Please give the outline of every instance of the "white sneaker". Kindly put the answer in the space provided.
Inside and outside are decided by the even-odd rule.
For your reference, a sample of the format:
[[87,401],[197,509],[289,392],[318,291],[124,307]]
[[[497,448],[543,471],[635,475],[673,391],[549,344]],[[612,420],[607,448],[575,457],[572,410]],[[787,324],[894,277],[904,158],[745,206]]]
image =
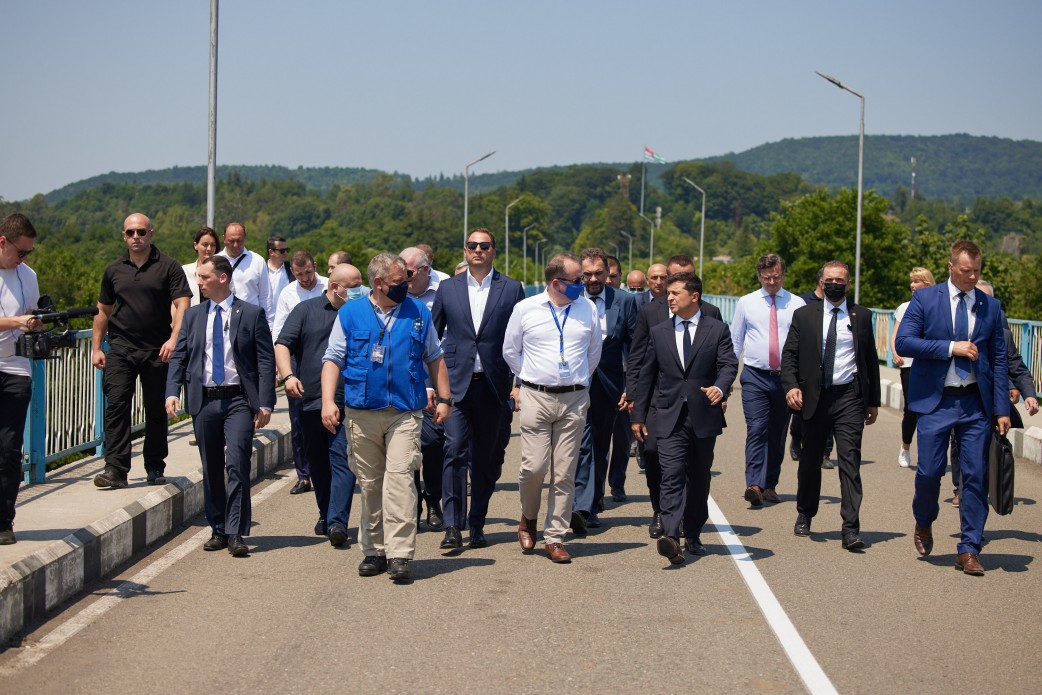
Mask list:
[[899,453],[898,463],[901,467],[906,468],[911,468],[910,450],[901,449]]

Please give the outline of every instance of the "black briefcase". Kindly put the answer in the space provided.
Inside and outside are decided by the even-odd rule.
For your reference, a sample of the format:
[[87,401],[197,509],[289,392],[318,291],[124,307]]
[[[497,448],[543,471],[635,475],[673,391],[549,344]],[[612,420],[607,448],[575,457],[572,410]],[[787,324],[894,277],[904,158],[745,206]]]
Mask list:
[[1014,504],[1014,487],[1015,465],[1012,445],[1006,436],[993,432],[989,450],[988,487],[990,502],[996,513],[1000,515],[1007,515],[1012,512]]

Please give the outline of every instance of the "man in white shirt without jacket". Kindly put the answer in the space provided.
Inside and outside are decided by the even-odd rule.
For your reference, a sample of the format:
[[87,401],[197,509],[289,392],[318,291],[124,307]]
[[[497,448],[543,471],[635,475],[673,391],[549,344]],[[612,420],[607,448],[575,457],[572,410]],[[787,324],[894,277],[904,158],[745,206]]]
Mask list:
[[242,222],[231,222],[226,227],[224,233],[225,248],[218,254],[228,258],[233,268],[233,293],[236,298],[259,307],[264,310],[269,329],[273,326],[275,307],[273,303],[269,283],[267,262],[259,255],[245,248],[246,231]]

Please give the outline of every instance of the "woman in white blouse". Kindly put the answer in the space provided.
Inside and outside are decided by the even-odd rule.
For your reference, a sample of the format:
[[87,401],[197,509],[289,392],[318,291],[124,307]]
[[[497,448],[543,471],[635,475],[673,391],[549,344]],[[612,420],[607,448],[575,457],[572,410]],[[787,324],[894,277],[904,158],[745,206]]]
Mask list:
[[[917,414],[908,409],[907,398],[909,386],[912,358],[904,358],[897,353],[895,346],[895,339],[898,328],[910,302],[904,302],[895,311],[895,325],[890,341],[890,347],[895,365],[899,368],[902,387],[905,398],[905,402],[902,423],[902,442],[898,461],[900,466],[906,468],[911,467],[910,451],[910,444],[916,428]],[[916,266],[910,273],[910,288],[913,293],[919,289],[936,284],[934,277],[928,269]]]
[[218,246],[218,240],[216,232],[211,228],[203,226],[195,236],[193,246],[197,254],[197,260],[182,266],[192,292],[191,306],[200,303],[200,295],[196,275],[196,268],[198,264],[204,262],[216,253]]

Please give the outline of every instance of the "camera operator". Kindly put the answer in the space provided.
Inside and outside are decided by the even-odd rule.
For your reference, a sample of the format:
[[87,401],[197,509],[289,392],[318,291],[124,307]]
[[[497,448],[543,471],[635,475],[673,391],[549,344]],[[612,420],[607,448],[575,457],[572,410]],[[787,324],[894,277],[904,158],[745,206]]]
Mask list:
[[[192,295],[183,269],[173,258],[161,253],[152,243],[154,230],[149,218],[136,212],[125,219],[122,234],[129,250],[121,259],[110,264],[104,272],[93,329],[92,364],[103,373],[103,388],[107,401],[104,423],[105,443],[105,469],[93,479],[96,487],[103,488],[126,488],[131,465],[131,409],[136,379],[141,379],[145,415],[144,464],[149,485],[165,484],[165,459],[168,452],[168,423],[164,399],[168,366],[183,315]],[[108,332],[110,349],[107,355],[102,350],[102,342]]]
[[22,263],[34,249],[36,231],[29,219],[18,212],[0,219],[0,545],[9,545],[16,541],[13,531],[16,497],[22,477],[22,449],[24,428],[32,391],[30,359],[15,355],[16,338],[22,333],[38,330],[42,327],[41,322],[28,313],[37,306],[40,295],[35,271]]

